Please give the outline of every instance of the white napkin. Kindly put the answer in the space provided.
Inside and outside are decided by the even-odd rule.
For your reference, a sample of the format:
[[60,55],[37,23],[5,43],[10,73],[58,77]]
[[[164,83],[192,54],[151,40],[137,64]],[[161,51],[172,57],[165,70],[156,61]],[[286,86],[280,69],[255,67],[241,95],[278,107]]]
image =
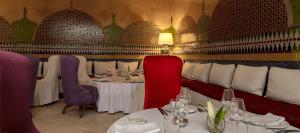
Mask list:
[[108,82],[112,80],[109,78],[102,78],[100,79],[93,79],[94,81],[101,82]]
[[132,76],[130,81],[133,82],[140,83],[144,82],[144,77],[138,76]]
[[267,113],[264,117],[266,125],[269,126],[274,126],[278,125],[284,121],[285,121],[285,118],[284,117],[275,115],[271,113]]
[[128,124],[119,125],[115,125],[115,129],[116,133],[158,133],[160,132],[160,128],[154,123],[147,123],[143,124],[137,123],[126,123]]
[[256,125],[267,126],[267,127],[271,126],[275,126],[280,125],[283,121],[284,123],[285,119],[284,117],[275,115],[271,113],[267,113],[266,115],[260,117],[254,116],[256,117],[249,117],[244,120],[251,123],[252,123]]

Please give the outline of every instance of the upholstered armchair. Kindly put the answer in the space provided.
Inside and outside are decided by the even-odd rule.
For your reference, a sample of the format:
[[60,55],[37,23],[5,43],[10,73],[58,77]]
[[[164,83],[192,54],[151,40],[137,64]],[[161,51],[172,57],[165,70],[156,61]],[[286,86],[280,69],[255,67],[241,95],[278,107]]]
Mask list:
[[29,59],[22,55],[17,54],[12,52],[0,51],[0,93],[0,132],[3,133],[39,133],[39,132],[34,125],[32,121],[31,115],[29,109],[28,99],[28,95],[32,86],[32,65]]
[[34,96],[35,90],[37,79],[38,72],[39,68],[39,59],[32,56],[27,56],[27,57],[31,62],[33,66],[32,77],[31,88],[29,94],[29,104],[30,106],[34,105]]
[[175,56],[147,56],[144,60],[144,65],[145,87],[145,92],[144,109],[154,108],[161,107],[167,104],[168,104],[170,99],[175,99],[178,94],[179,94],[181,87],[181,78],[182,64],[182,60],[179,58]]
[[88,76],[87,71],[87,61],[85,57],[83,56],[77,55],[74,57],[78,58],[79,62],[78,77],[80,84],[87,85],[89,80],[92,79]]
[[79,60],[79,59],[73,56],[61,56],[61,66],[62,82],[64,98],[64,101],[66,105],[61,113],[64,114],[70,106],[79,106],[79,116],[82,117],[82,111],[86,106],[91,107],[95,107],[96,105],[97,100],[98,96],[98,91],[96,87],[85,85],[81,86],[79,82],[78,76]]
[[48,58],[48,68],[46,76],[44,78],[37,81],[36,86],[34,98],[34,105],[37,106],[48,104],[59,100],[58,78],[60,71],[60,66],[59,68],[60,62],[59,63],[60,58],[59,55],[54,55]]

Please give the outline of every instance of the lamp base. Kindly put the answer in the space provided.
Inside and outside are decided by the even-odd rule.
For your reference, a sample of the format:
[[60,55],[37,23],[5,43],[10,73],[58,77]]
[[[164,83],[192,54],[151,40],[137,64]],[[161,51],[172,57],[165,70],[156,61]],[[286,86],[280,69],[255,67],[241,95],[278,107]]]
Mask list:
[[162,46],[164,47],[161,49],[161,53],[165,55],[171,54],[170,53],[170,49],[168,45],[166,44]]

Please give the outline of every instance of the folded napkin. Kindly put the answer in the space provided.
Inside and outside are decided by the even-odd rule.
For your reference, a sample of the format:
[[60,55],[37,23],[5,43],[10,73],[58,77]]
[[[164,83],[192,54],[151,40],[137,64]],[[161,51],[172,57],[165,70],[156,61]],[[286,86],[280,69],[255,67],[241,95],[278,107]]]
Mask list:
[[126,123],[128,124],[119,125],[115,125],[115,129],[116,133],[158,133],[160,132],[160,128],[154,123],[147,123],[143,124],[139,123]]
[[102,74],[100,75],[95,75],[95,78],[101,78],[108,77],[106,75]]
[[284,121],[285,121],[285,118],[284,117],[275,115],[271,113],[267,113],[264,117],[266,125],[269,126],[274,126],[278,125]]
[[256,125],[267,126],[267,127],[280,125],[281,123],[285,121],[285,118],[284,117],[275,115],[271,113],[267,113],[266,115],[260,117],[254,116],[256,117],[249,117],[244,120],[247,122],[248,122],[252,123]]
[[101,82],[108,82],[112,80],[109,78],[102,78],[100,79],[93,79],[94,81]]
[[138,76],[132,76],[130,81],[133,82],[141,83],[144,82],[144,77]]

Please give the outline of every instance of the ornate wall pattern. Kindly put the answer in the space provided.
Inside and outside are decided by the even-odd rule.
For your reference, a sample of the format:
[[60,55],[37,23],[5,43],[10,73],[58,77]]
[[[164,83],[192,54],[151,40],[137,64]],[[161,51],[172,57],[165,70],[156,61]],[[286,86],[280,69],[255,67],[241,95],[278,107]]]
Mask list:
[[50,43],[72,43],[79,44],[77,43],[86,44],[99,44],[103,43],[104,39],[104,36],[101,29],[99,25],[92,17],[85,13],[81,11],[77,10],[65,10],[54,13],[43,20],[39,27],[35,36],[35,41],[37,42]]
[[11,26],[4,18],[0,17],[0,41],[3,42],[10,42],[15,40],[15,35],[13,31],[12,32],[12,28]]
[[220,0],[216,7],[210,22],[209,33],[208,40],[219,40],[232,38],[243,37],[247,36],[260,34],[264,33],[268,33],[284,31],[288,28],[289,25],[287,11],[287,6],[283,0]]
[[157,45],[159,36],[159,34],[161,31],[156,25],[149,21],[139,21],[141,22],[136,22],[128,26],[124,31],[120,39],[120,45]]

